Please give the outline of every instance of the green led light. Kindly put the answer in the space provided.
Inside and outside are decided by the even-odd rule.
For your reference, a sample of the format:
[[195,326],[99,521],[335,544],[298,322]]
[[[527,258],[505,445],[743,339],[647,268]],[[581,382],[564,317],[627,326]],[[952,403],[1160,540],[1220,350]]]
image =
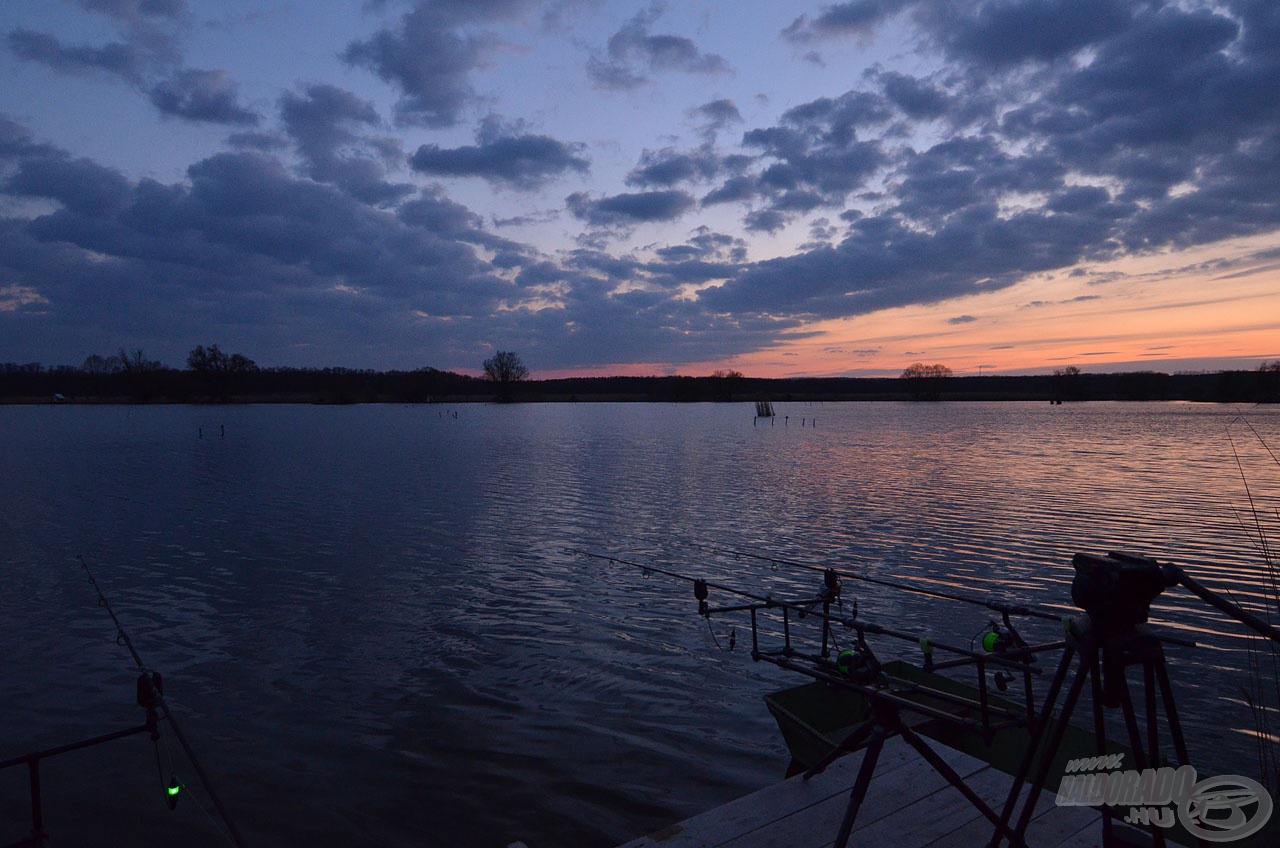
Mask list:
[[174,783],[167,787],[167,794],[172,797],[179,795],[181,790],[181,786],[175,781]]

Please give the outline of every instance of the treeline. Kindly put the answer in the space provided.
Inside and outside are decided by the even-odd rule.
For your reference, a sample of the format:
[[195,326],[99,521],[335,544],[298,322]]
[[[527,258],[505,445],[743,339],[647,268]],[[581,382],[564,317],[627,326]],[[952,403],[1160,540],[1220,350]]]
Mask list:
[[[1280,403],[1280,369],[1268,369],[1173,375],[1156,372],[1094,374],[1071,371],[1051,375],[869,378],[749,378],[730,371],[711,376],[605,377],[523,381],[508,389],[516,402],[616,401],[695,402],[719,401],[998,400],[1060,401],[1117,400],[1179,400],[1209,402]],[[0,402],[200,402],[407,403],[489,401],[499,394],[493,381],[430,368],[407,371],[380,371],[339,368],[310,368],[172,369],[139,357],[130,367],[47,367],[37,364],[0,363]]]
[[425,402],[436,400],[486,399],[493,387],[476,378],[430,368],[408,371],[381,371],[340,368],[255,368],[238,371],[216,371],[180,370],[159,365],[135,370],[116,369],[96,371],[64,366],[45,368],[38,364],[0,363],[0,401],[79,402],[304,402],[308,403]]

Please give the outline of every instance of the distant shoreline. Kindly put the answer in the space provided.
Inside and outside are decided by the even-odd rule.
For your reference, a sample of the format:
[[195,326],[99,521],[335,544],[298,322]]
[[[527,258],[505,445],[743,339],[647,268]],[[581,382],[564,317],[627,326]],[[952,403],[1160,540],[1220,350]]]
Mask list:
[[[1214,403],[1280,403],[1280,371],[1233,371],[1216,373],[1171,375],[1154,372],[1098,374],[950,377],[936,380],[901,378],[612,377],[568,378],[524,381],[508,389],[511,403],[659,402],[664,403],[771,401],[777,403],[798,402],[953,401],[1066,403],[1084,401],[1184,401]],[[265,371],[248,374],[215,396],[188,371],[164,371],[149,375],[147,382],[130,382],[120,374],[93,375],[55,371],[0,375],[0,404],[20,405],[189,404],[302,404],[347,405],[361,403],[455,404],[495,402],[500,394],[493,383],[447,372],[362,372],[334,370],[328,371]]]

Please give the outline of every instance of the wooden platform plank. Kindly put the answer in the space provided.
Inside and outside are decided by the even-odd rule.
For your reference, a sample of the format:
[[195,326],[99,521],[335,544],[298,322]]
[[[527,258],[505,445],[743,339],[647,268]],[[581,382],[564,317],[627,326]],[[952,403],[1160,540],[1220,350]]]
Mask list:
[[1067,837],[1050,848],[1102,848],[1102,831],[1099,817],[1095,816],[1094,822]]
[[[789,848],[796,845],[817,846],[830,843],[837,831],[847,809],[849,794],[846,790],[817,805],[775,821],[723,844],[723,848]],[[924,799],[933,795],[946,784],[943,778],[931,770],[926,774],[913,767],[896,770],[871,783],[856,823],[863,827],[872,823],[896,819],[899,813],[907,813]]]
[[[862,751],[837,760],[827,771],[807,782],[798,777],[774,785],[720,807],[627,843],[621,848],[695,848],[781,845],[792,846],[807,838],[829,841],[842,819],[852,785],[862,761]],[[886,742],[858,823],[869,824],[915,802],[948,784],[903,739],[896,737]],[[988,768],[981,760],[943,746],[932,746],[949,765],[963,776],[969,776]]]
[[[1073,807],[1058,807],[1054,794],[1042,792],[1026,834],[1028,844],[1035,846],[1055,846],[1062,840],[1073,836],[1080,831],[1099,821],[1098,814],[1089,808]],[[979,817],[952,832],[924,844],[920,848],[949,848],[953,846],[986,845],[996,829],[985,817]],[[991,799],[984,797],[995,812],[1002,812],[1012,781],[1008,775],[998,772],[1001,776],[998,786],[998,797]],[[1015,816],[1021,813],[1022,806],[1030,791],[1025,788],[1021,794]]]
[[[827,800],[836,795],[847,795],[861,765],[863,753],[855,752],[836,761],[822,773],[807,781],[799,776],[772,785],[676,824],[631,841],[619,848],[692,848],[720,844],[738,835],[749,832],[787,815]],[[908,766],[916,754],[904,743],[895,738],[887,742],[875,769],[873,783],[889,772]]]
[[[945,784],[916,803],[897,811],[894,815],[869,823],[857,821],[851,843],[859,848],[901,848],[925,845],[977,820],[988,821],[973,804],[951,785]],[[966,783],[989,804],[1008,785],[1004,775],[987,766],[979,772],[966,777]],[[822,848],[833,845],[835,830],[827,833],[823,840],[811,843]],[[994,828],[994,824],[987,823],[985,830],[987,837]],[[951,842],[952,845],[973,844]]]
[[[846,810],[850,791],[865,755],[861,752],[837,760],[827,771],[807,782],[798,777],[775,784],[725,805],[631,842],[620,848],[830,848]],[[886,742],[850,840],[850,848],[967,848],[987,845],[996,827],[899,736]],[[1042,792],[1025,837],[1032,848],[1100,848],[1102,839],[1101,819],[1096,809],[1058,805],[1054,792]],[[970,755],[933,743],[932,747],[997,814],[1002,810],[1012,778]],[[1025,788],[1018,810],[1030,791]]]

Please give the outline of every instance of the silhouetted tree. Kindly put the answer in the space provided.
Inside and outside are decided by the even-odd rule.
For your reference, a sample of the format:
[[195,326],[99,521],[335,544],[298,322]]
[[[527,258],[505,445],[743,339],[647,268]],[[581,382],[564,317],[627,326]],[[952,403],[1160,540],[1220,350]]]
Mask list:
[[1063,368],[1055,369],[1053,373],[1053,384],[1058,400],[1076,400],[1081,399],[1083,392],[1081,376],[1082,372],[1077,366],[1070,365]]
[[132,353],[122,348],[118,352],[119,372],[123,374],[131,394],[136,400],[143,401],[148,400],[156,389],[156,375],[164,369],[164,365],[158,361],[147,359],[141,349],[135,349]]
[[226,399],[233,385],[242,382],[245,376],[258,370],[256,362],[238,353],[229,355],[222,351],[217,344],[213,344],[207,349],[199,345],[190,353],[187,360],[188,368],[197,374],[211,396],[221,399]]
[[96,375],[102,375],[116,373],[122,370],[120,357],[116,356],[103,357],[97,354],[92,354],[84,360],[80,370],[87,374]]
[[907,382],[908,390],[914,399],[921,400],[937,400],[940,396],[945,381],[952,376],[952,371],[948,366],[941,364],[927,365],[923,363],[914,363],[902,371],[901,378]]
[[735,390],[741,383],[744,376],[742,372],[735,370],[718,369],[710,375],[715,382],[715,399],[723,401],[731,401]]
[[1263,361],[1258,370],[1258,392],[1257,401],[1264,403],[1275,403],[1280,402],[1280,360],[1270,361]]
[[496,384],[498,399],[504,401],[511,400],[515,387],[518,383],[527,379],[530,374],[529,370],[523,363],[518,354],[507,351],[497,351],[492,358],[484,360],[482,365],[486,378]]

